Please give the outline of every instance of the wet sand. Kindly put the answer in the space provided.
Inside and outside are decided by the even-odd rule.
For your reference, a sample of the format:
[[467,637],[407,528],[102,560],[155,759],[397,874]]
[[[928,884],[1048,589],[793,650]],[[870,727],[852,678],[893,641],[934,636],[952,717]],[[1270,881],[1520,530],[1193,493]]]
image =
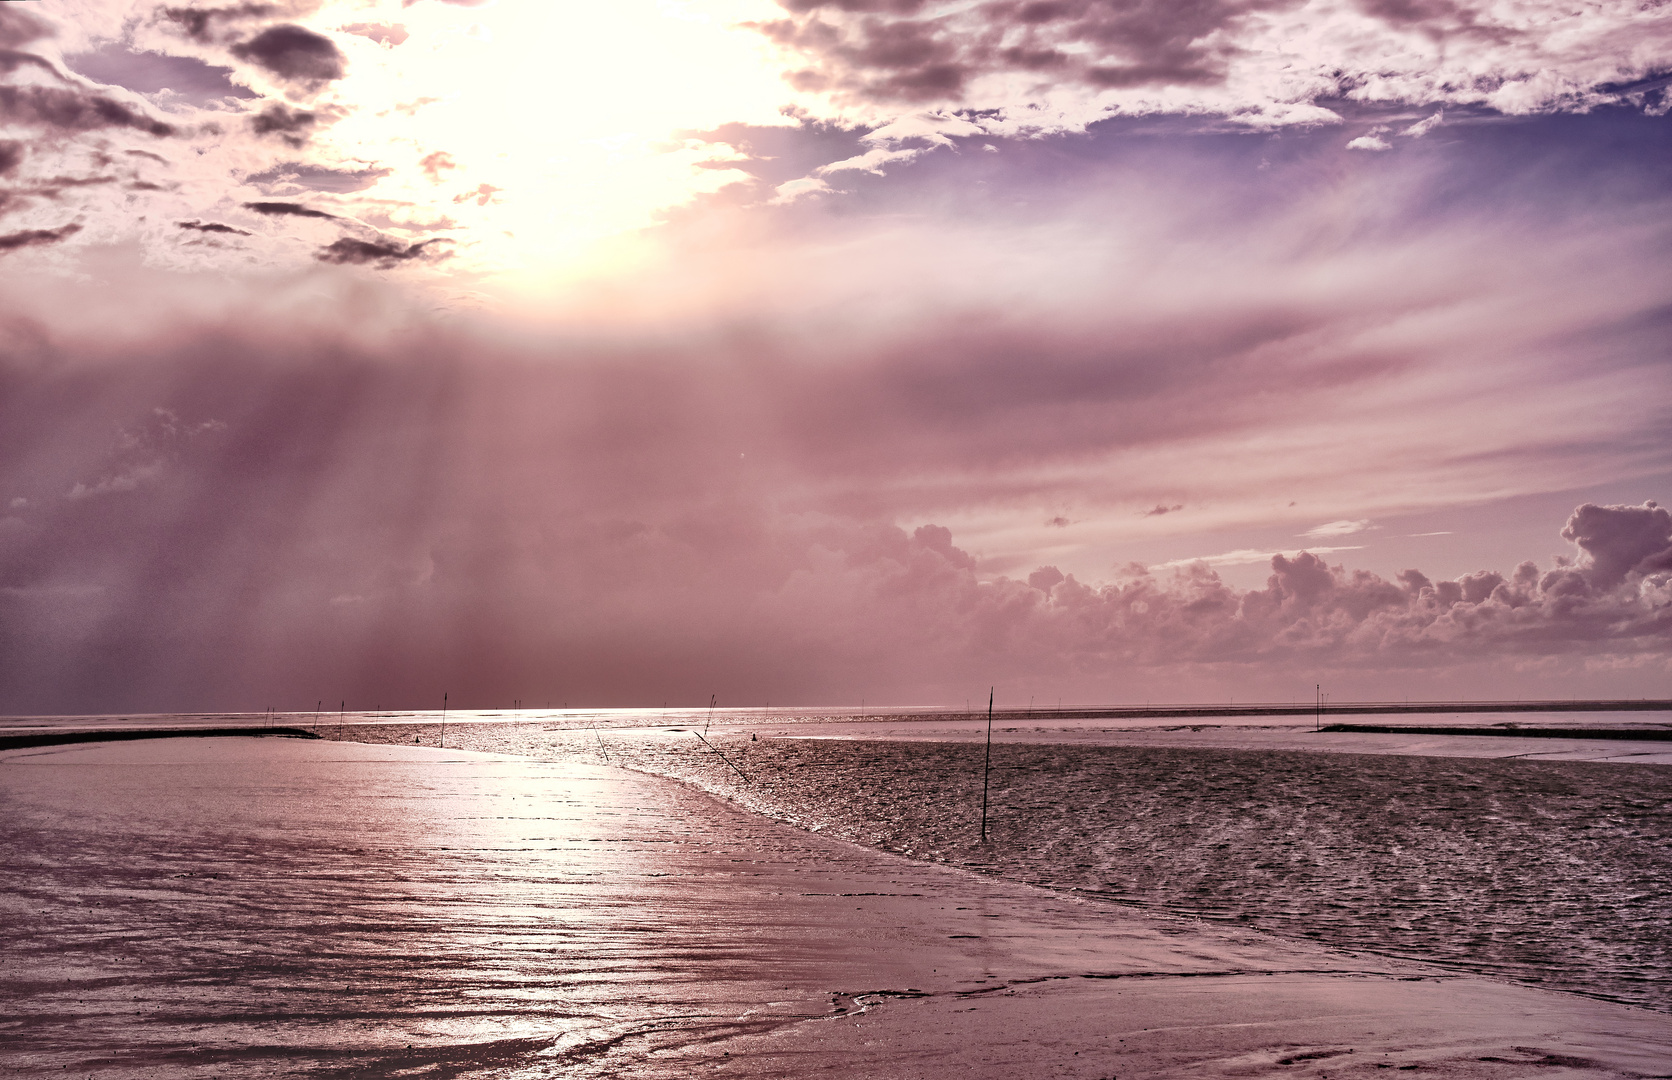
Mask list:
[[1402,1068],[1442,1076],[1645,1076],[1672,1073],[1672,1029],[1666,1015],[1203,922],[1155,915],[898,857],[771,822],[684,786],[611,767],[405,747],[293,742],[181,739],[0,754],[0,802],[4,811],[0,1071],[9,1076],[692,1076],[1361,1076]]
[[[473,724],[454,728],[450,737],[466,747],[562,760],[610,761],[694,784],[766,816],[872,847],[1063,891],[1395,956],[1672,1011],[1672,796],[1672,768],[1644,762],[1631,741],[1452,736],[1415,737],[1246,725],[1109,729],[1072,718],[995,729],[989,843],[980,841],[982,729],[960,718],[803,719],[800,723],[690,727],[584,730],[530,723]],[[437,728],[384,725],[346,728],[348,739],[436,740]]]

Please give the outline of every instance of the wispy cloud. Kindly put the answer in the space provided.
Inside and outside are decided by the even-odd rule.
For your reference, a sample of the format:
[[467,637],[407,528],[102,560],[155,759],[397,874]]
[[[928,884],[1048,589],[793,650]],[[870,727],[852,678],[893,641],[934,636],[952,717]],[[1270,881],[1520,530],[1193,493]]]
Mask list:
[[1247,565],[1268,562],[1277,557],[1296,558],[1304,551],[1313,554],[1326,554],[1344,551],[1362,550],[1363,545],[1342,546],[1316,546],[1289,551],[1276,551],[1260,549],[1238,549],[1213,555],[1173,560],[1157,564],[1151,569],[1168,569],[1191,566],[1198,563],[1213,566]]
[[1310,538],[1328,539],[1352,535],[1366,531],[1374,527],[1367,518],[1357,520],[1338,520],[1318,525],[1298,535]]

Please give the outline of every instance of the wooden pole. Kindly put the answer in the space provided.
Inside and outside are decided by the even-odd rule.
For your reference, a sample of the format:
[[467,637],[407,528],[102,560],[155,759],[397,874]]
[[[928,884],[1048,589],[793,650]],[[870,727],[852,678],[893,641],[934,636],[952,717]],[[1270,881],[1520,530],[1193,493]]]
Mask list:
[[445,732],[448,694],[444,691],[444,706],[442,716],[440,739],[440,744],[441,748],[445,748]]
[[986,754],[984,764],[982,813],[981,822],[981,843],[987,843],[987,821],[991,744],[992,722],[994,688],[990,688],[986,748]]

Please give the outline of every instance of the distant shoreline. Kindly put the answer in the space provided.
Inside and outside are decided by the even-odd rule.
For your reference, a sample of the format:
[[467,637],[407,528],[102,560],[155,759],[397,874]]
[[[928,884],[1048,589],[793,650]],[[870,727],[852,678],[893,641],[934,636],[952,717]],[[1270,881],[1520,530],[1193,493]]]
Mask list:
[[165,738],[243,737],[262,736],[311,739],[322,738],[318,734],[294,727],[237,727],[233,728],[197,728],[45,732],[20,735],[0,736],[0,751],[44,746],[98,742],[128,741]]
[[1644,741],[1672,741],[1672,728],[1657,729],[1523,727],[1518,724],[1486,727],[1353,724],[1332,724],[1321,727],[1320,732],[1380,734],[1484,736],[1511,737],[1597,739]]
[[[1043,708],[994,710],[994,720],[1045,716],[1078,719],[1122,719],[1221,716],[1285,716],[1394,715],[1462,713],[1543,713],[1672,711],[1672,699],[1617,699],[1613,700],[1560,700],[1497,702],[1425,702],[1403,703],[1374,702],[1313,705],[1305,703],[1232,705],[1162,705],[1139,707],[1085,708]],[[956,714],[986,717],[981,710]]]

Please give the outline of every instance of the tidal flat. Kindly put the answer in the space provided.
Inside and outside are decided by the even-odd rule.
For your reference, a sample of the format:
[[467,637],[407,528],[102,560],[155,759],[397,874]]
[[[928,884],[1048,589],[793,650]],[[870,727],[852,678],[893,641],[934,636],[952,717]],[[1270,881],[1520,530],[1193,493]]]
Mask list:
[[[972,743],[759,737],[735,726],[700,739],[690,730],[576,730],[510,723],[457,725],[448,732],[449,746],[527,755],[605,761],[681,780],[781,821],[874,848],[1156,911],[1242,925],[1276,934],[1672,1012],[1672,766],[1203,748],[1003,743],[993,746],[986,844],[980,838],[983,748]],[[346,727],[338,738],[434,742],[434,726]]]
[[[473,724],[441,734],[392,724],[364,736],[390,744],[305,738],[174,738],[22,748],[0,753],[0,955],[0,1072],[9,1077],[450,1077],[473,1080],[872,1077],[878,1080],[1243,1076],[1370,1077],[1398,1068],[1469,1080],[1545,1073],[1589,1080],[1665,1075],[1672,1064],[1666,1012],[1492,978],[1237,918],[1207,917],[1039,876],[1027,843],[1054,819],[1029,802],[1027,757],[1051,747],[996,746],[990,843],[957,831],[977,746],[756,739],[748,733],[554,731]],[[1212,770],[1178,777],[1176,803],[1213,786]],[[522,754],[475,753],[459,742],[517,741]],[[1264,799],[1283,789],[1269,763],[1258,776]],[[1046,866],[1092,843],[1071,837]],[[1167,843],[1160,820],[1132,823]]]

